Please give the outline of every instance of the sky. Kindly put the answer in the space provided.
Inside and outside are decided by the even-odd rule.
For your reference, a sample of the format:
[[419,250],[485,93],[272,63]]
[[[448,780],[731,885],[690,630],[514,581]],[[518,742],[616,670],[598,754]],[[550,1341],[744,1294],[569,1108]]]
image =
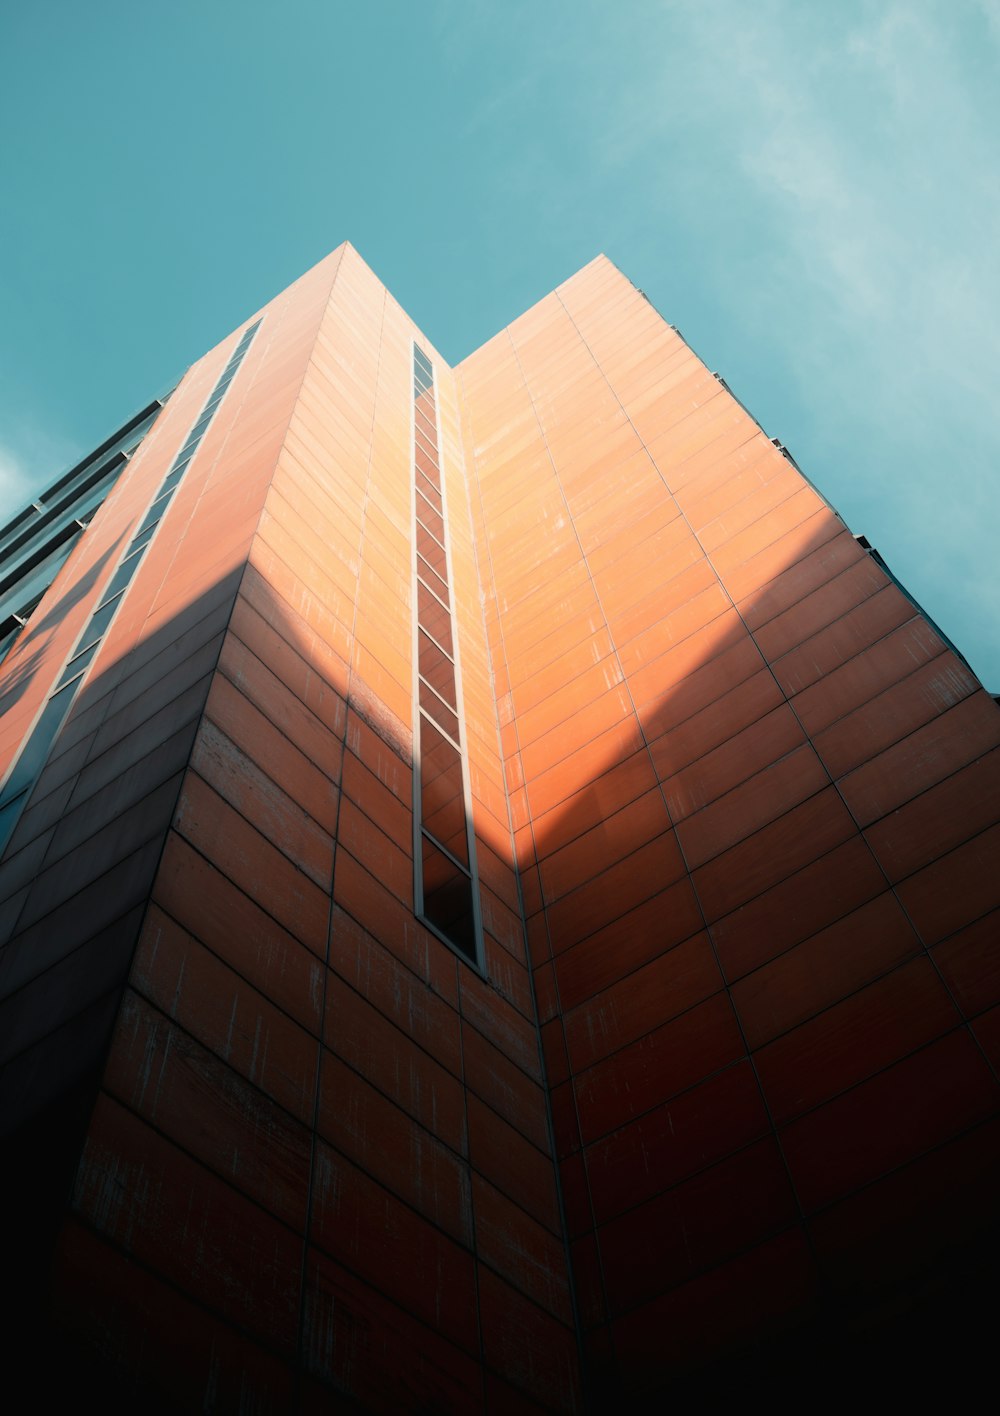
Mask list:
[[9,0],[0,7],[0,523],[184,371],[205,350],[346,238],[451,362],[461,359],[602,250],[631,278],[800,465],[856,532],[864,534],[995,693],[1000,683],[1000,0],[504,0],[367,0],[176,0],[158,7],[114,0]]

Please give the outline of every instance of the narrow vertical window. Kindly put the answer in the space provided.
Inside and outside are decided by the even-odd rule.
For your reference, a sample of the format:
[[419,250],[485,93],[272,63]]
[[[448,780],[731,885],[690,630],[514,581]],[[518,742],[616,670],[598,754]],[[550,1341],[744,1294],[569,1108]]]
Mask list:
[[245,330],[183,446],[175,457],[146,514],[142,520],[81,635],[58,682],[14,762],[0,792],[0,855],[4,851],[77,693],[85,673],[124,598],[126,590],[225,393],[231,383],[260,324],[259,319]]
[[444,486],[442,481],[433,364],[416,343],[414,349],[413,467],[415,628],[414,647],[416,667],[414,761],[414,869],[416,914],[441,937],[477,965],[481,958],[479,905],[456,635],[454,631]]

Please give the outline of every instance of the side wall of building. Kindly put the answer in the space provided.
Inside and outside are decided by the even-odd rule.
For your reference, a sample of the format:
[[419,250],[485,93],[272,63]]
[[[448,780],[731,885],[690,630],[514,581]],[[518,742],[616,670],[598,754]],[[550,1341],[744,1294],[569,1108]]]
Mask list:
[[[311,342],[338,263],[336,254],[277,299],[217,409],[110,623],[33,789],[5,854],[2,875],[3,944],[0,953],[5,1062],[0,1079],[0,1111],[8,1147],[19,1163],[5,1169],[7,1252],[18,1251],[23,1285],[8,1288],[44,1353],[52,1342],[33,1299],[47,1285],[51,1247],[65,1212],[82,1142],[100,1085],[94,1124],[116,1103],[104,1072],[112,1031],[128,1024],[132,995],[122,994],[263,503]],[[18,754],[76,643],[238,343],[238,332],[193,366],[4,664],[3,752]],[[126,1256],[95,1238],[103,1227],[73,1221],[62,1244],[84,1248],[75,1308],[58,1341],[67,1364],[41,1363],[39,1371],[72,1381],[73,1326],[96,1323],[90,1355],[114,1352],[114,1314],[101,1315],[101,1285]],[[151,1184],[148,1168],[132,1188],[121,1164],[101,1199],[107,1232],[116,1202],[129,1210],[132,1233],[147,1225],[138,1195]],[[118,1305],[126,1310],[135,1300],[125,1284]]]
[[[478,1411],[527,1404],[574,1410],[579,1399],[577,1346],[538,1038],[518,895],[452,374],[356,254],[347,246],[264,311],[257,367],[246,370],[244,393],[206,484],[156,541],[159,593],[148,627],[212,618],[193,652],[209,656],[192,684],[149,682],[148,695],[181,743],[157,819],[129,928],[142,926],[126,988],[112,998],[117,1020],[57,1256],[56,1321],[71,1350],[116,1372],[127,1395],[189,1408],[324,1409],[335,1399],[373,1409]],[[435,361],[484,929],[484,971],[477,971],[413,915],[412,394],[414,336]],[[124,615],[148,582],[137,579]]]
[[914,1351],[934,1352],[912,1304],[924,1297],[942,1363],[960,1327],[979,1245],[992,1240],[996,1158],[997,973],[987,960],[1000,930],[997,871],[1000,713],[980,685],[735,399],[619,272],[601,257],[459,366],[467,426],[505,758],[574,1265],[591,1375],[598,1388],[637,1393],[792,1336],[846,1362],[852,1345],[903,1314]]
[[[905,1338],[954,1362],[994,1236],[998,1035],[998,710],[974,678],[723,385],[608,260],[596,261],[452,371],[348,245],[272,301],[128,588],[20,817],[0,873],[0,1117],[17,1163],[5,1171],[7,1230],[21,1265],[9,1290],[70,1388],[87,1376],[152,1409],[582,1410],[578,1334],[596,1403],[640,1401],[690,1375],[697,1384],[750,1360],[807,1361],[873,1345],[898,1360]],[[480,970],[414,914],[414,339],[432,364],[483,937]],[[4,664],[0,764],[15,757],[235,347],[235,334],[192,368]],[[39,1325],[30,1290],[48,1286],[53,1245],[51,1328]]]

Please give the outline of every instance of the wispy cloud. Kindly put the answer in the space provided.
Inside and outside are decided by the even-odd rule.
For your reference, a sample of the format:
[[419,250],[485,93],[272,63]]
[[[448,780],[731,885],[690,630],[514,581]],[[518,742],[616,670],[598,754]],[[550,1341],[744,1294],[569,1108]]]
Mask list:
[[4,524],[50,484],[78,456],[78,449],[49,431],[31,422],[23,414],[16,416],[0,416],[0,423],[4,430],[0,445],[0,525]]
[[547,3],[439,0],[434,12],[443,61],[454,75],[474,76],[460,126],[461,172],[483,269],[479,285],[526,286],[544,259],[559,279],[603,248],[726,378],[772,434],[780,437],[856,531],[867,533],[914,594],[957,640],[990,683],[1000,687],[1000,567],[995,552],[1000,494],[1000,159],[1000,0],[840,0],[833,6],[782,0],[572,0]]
[[30,500],[36,489],[36,480],[12,451],[0,445],[0,524],[5,522],[24,504]]
[[[697,9],[710,31],[729,24],[741,35],[731,69],[740,97],[739,161],[745,178],[772,207],[776,253],[761,260],[755,305],[762,306],[790,285],[803,303],[796,327],[794,368],[805,398],[817,405],[811,438],[824,441],[841,463],[831,475],[846,504],[881,526],[887,555],[898,549],[904,579],[919,581],[918,593],[936,602],[975,596],[995,605],[1000,596],[991,544],[996,538],[1000,410],[1000,274],[995,255],[1000,237],[999,108],[987,66],[970,30],[942,6],[880,5],[845,10],[854,19],[838,33],[819,30],[810,46],[774,7],[761,11],[750,33],[739,22],[739,7],[724,4]],[[995,5],[980,36],[988,50],[1000,36]]]
[[[513,200],[564,234],[588,223],[596,248],[607,248],[724,373],[772,432],[782,437],[857,530],[869,532],[913,591],[961,640],[964,620],[1000,685],[1000,639],[982,604],[1000,602],[995,552],[1000,458],[1000,183],[999,2],[986,0],[964,8],[938,0],[848,0],[834,7],[802,6],[786,0],[712,0],[668,4],[631,0],[626,6],[513,7],[508,20],[519,46],[516,86],[482,94],[480,133],[507,115],[498,166]],[[468,40],[474,51],[488,40],[481,10]]]

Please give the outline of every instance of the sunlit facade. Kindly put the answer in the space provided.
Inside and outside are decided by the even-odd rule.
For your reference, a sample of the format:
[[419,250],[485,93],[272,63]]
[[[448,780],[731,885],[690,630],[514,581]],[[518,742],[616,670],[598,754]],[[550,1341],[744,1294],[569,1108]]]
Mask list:
[[343,245],[193,365],[135,447],[43,597],[12,629],[0,676],[0,1115],[13,1163],[4,1178],[19,1343],[43,1384],[164,1410],[579,1411],[615,1409],[806,1373],[972,1369],[994,1250],[1000,1039],[1000,712],[974,675],[775,442],[611,262],[601,256],[459,364],[450,367],[349,245]]

